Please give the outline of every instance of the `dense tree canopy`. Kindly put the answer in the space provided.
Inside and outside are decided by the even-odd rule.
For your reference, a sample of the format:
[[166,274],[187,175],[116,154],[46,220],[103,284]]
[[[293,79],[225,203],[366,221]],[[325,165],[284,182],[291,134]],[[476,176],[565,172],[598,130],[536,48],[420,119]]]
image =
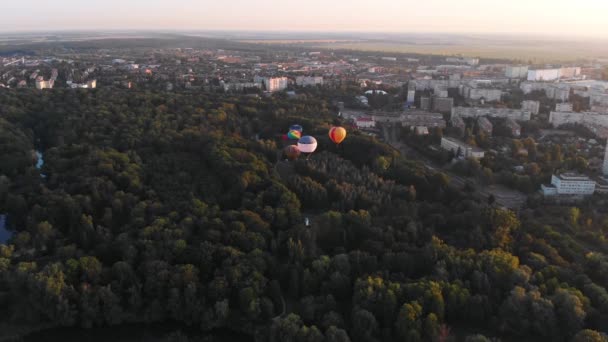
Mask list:
[[[0,93],[0,148],[4,160],[0,166],[0,213],[6,213],[13,237],[0,247],[0,297],[2,320],[9,324],[96,327],[126,323],[174,321],[206,330],[224,326],[270,341],[447,341],[452,337],[468,341],[486,341],[493,337],[555,341],[602,341],[608,324],[608,249],[603,239],[608,221],[603,211],[538,208],[516,213],[489,204],[450,186],[444,174],[433,174],[373,138],[352,131],[338,149],[325,134],[335,119],[329,99],[320,94],[289,99],[275,96],[261,99],[196,93],[158,93],[105,89],[92,91],[62,90],[43,92],[5,90]],[[279,136],[294,122],[319,140],[318,153],[292,161],[281,160],[284,142]],[[35,150],[43,152],[44,166],[37,170]]]

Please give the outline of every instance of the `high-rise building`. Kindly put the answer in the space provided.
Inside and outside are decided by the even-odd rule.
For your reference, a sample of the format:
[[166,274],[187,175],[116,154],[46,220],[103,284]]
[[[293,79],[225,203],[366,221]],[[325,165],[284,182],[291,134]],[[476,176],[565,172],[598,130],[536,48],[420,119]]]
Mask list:
[[268,92],[274,92],[281,91],[286,89],[288,85],[288,78],[286,77],[266,77],[268,78],[264,78],[264,83]]
[[408,88],[407,97],[407,103],[411,105],[412,104],[415,102],[415,88],[411,89]]

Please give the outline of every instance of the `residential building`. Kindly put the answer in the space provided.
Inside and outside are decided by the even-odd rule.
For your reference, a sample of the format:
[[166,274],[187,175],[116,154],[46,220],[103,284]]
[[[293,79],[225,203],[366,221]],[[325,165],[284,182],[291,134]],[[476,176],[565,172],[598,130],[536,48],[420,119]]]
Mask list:
[[599,137],[608,138],[608,113],[588,112],[561,112],[554,111],[550,112],[549,121],[555,128],[565,124],[572,124],[577,123],[586,127]]
[[455,153],[457,157],[472,158],[478,159],[483,158],[485,154],[484,151],[476,147],[471,146],[459,140],[453,138],[447,137],[442,137],[441,143],[441,147],[446,150],[451,151]]
[[570,91],[572,87],[570,83],[555,83],[533,82],[525,81],[520,83],[520,88],[525,94],[529,94],[534,91],[544,91],[547,97],[564,102],[569,101]]
[[460,129],[462,133],[464,133],[466,126],[466,125],[463,119],[459,116],[452,116],[451,121],[452,126]]
[[369,106],[369,102],[367,97],[362,95],[354,97],[361,103],[361,104],[365,106]]
[[465,85],[460,88],[460,94],[467,99],[479,101],[482,100],[486,102],[500,101],[502,96],[502,89],[484,87],[482,84],[470,83]]
[[427,97],[421,97],[420,100],[420,108],[421,110],[430,111],[431,109],[431,98]]
[[355,120],[355,124],[359,129],[364,128],[374,128],[375,126],[375,122],[373,118],[374,117],[357,117]]
[[408,88],[407,97],[407,104],[412,105],[414,104],[415,100],[415,92],[416,92],[415,88],[411,89],[412,88]]
[[524,100],[522,103],[522,110],[531,112],[531,114],[536,115],[540,114],[539,113],[540,107],[540,102],[538,101],[528,100]]
[[506,67],[505,74],[506,77],[511,78],[518,79],[522,79],[527,78],[529,66],[511,66],[511,65]]
[[38,77],[36,81],[36,89],[42,90],[43,89],[52,89],[54,85],[54,81],[52,80],[45,81],[41,78],[43,77]]
[[555,110],[555,111],[560,112],[572,112],[573,110],[573,105],[570,103],[565,102],[563,103],[556,103]]
[[479,117],[477,121],[478,126],[479,130],[487,135],[491,136],[492,135],[493,127],[492,123],[485,117]]
[[508,129],[509,128],[513,137],[520,137],[521,133],[521,126],[515,121],[509,118],[507,118],[505,122],[505,123]]
[[587,176],[573,173],[564,173],[557,175],[552,175],[551,181],[551,185],[540,185],[544,196],[568,195],[583,196],[591,195],[595,192],[596,182],[592,180]]
[[465,118],[468,117],[474,117],[487,116],[499,118],[508,118],[519,121],[529,121],[531,118],[531,112],[523,110],[504,108],[496,108],[474,107],[454,107],[451,113],[451,117],[458,116]]
[[266,77],[268,78],[264,78],[264,84],[266,88],[266,91],[271,92],[273,92],[282,91],[286,89],[288,85],[288,78],[286,77]]
[[261,83],[249,82],[229,82],[227,83],[222,81],[220,84],[224,89],[224,91],[228,92],[230,91],[241,92],[246,89],[253,88],[261,88],[262,84]]
[[564,78],[574,78],[581,75],[581,67],[563,67],[561,68],[535,69],[528,70],[527,81],[553,81],[558,80]]
[[297,76],[295,80],[296,85],[305,87],[308,86],[312,86],[323,85],[324,81],[323,77],[319,76]]
[[451,113],[453,106],[454,100],[452,99],[454,98],[433,96],[432,101],[432,110],[437,112],[444,113]]

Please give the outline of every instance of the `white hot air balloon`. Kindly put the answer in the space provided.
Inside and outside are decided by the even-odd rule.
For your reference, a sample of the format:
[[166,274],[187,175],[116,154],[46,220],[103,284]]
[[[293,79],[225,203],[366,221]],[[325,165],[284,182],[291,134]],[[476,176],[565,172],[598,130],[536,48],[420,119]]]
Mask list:
[[308,153],[308,154],[312,153],[316,150],[317,146],[317,142],[315,138],[311,136],[304,136],[302,137],[301,137],[297,144],[299,150],[303,153]]

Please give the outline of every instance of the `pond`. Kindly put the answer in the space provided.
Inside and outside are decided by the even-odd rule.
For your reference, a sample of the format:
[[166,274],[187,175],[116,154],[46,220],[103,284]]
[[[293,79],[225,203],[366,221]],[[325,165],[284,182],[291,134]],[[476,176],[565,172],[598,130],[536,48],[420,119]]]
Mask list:
[[0,214],[0,243],[5,243],[9,240],[12,235],[12,233],[6,229],[6,220],[7,219],[6,214]]

